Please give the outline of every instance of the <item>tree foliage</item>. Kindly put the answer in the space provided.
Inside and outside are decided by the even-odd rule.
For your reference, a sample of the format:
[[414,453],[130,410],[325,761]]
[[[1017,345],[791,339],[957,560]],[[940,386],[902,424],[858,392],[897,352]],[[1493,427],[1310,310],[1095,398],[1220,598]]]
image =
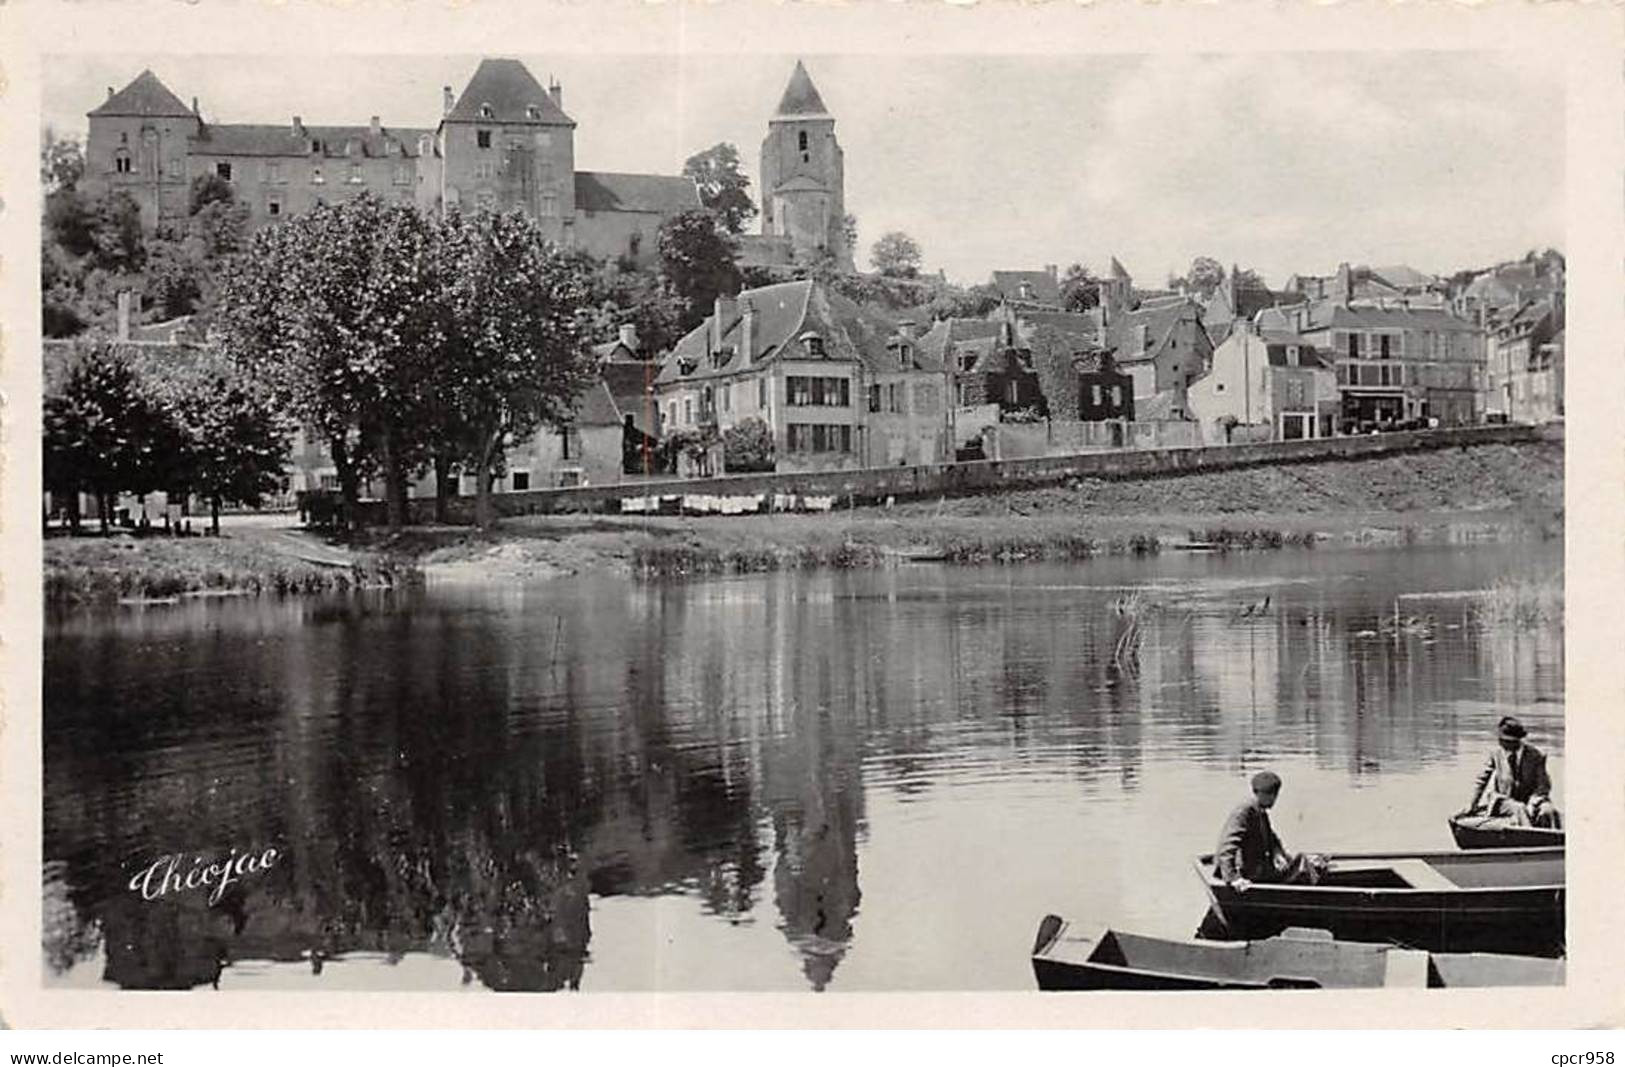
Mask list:
[[76,137],[58,138],[53,129],[47,127],[43,134],[40,161],[40,179],[43,192],[48,196],[62,190],[73,190],[82,178],[85,168],[84,148]]
[[658,241],[662,275],[687,305],[682,327],[686,330],[698,324],[710,311],[717,295],[737,291],[740,279],[735,262],[736,245],[709,210],[699,209],[676,214],[660,226]]
[[766,422],[756,416],[742,420],[729,428],[723,435],[724,465],[727,472],[769,472],[775,469],[775,448],[773,432]]
[[870,258],[873,265],[881,274],[894,277],[914,277],[918,275],[922,257],[920,246],[912,237],[900,231],[891,231],[880,237],[871,247]]
[[1181,279],[1189,289],[1204,297],[1210,296],[1217,287],[1223,282],[1225,274],[1224,268],[1215,258],[1198,255],[1193,260],[1185,276]]
[[732,143],[721,142],[688,158],[683,167],[683,175],[696,183],[703,207],[713,213],[726,233],[738,235],[743,232],[745,224],[758,213],[748,193],[749,180],[741,171],[738,150]]
[[1066,268],[1060,282],[1060,286],[1063,310],[1074,312],[1082,312],[1100,305],[1101,281],[1086,265],[1076,262]]

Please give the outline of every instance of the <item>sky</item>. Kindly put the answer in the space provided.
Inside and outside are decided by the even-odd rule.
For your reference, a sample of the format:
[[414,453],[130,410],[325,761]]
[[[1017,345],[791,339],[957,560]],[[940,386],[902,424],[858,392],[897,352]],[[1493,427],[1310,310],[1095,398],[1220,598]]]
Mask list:
[[[1562,70],[1528,49],[1512,52],[1273,53],[1238,55],[919,56],[897,55],[518,55],[541,82],[557,78],[576,128],[576,166],[585,170],[678,173],[687,156],[724,140],[738,147],[756,199],[759,144],[796,59],[802,57],[833,116],[846,159],[846,206],[859,220],[859,266],[880,234],[902,229],[922,245],[924,267],[962,283],[986,281],[991,271],[1084,263],[1101,272],[1115,255],[1143,286],[1158,286],[1200,254],[1254,269],[1278,287],[1292,273],[1331,273],[1339,263],[1406,264],[1437,274],[1514,258],[1535,247],[1564,247],[1564,102]],[[378,114],[386,126],[434,126],[444,85],[462,90],[479,57],[95,55],[45,63],[42,124],[83,137],[86,113],[148,66],[185,102],[197,95],[207,121],[360,124]]]

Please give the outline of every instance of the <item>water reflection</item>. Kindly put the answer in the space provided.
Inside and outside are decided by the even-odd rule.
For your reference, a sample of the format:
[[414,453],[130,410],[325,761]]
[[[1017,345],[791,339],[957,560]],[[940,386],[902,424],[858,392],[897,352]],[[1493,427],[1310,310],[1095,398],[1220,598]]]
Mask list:
[[[1553,573],[1560,556],[1478,549],[1102,561],[1072,568],[909,568],[867,574],[769,577],[662,588],[599,582],[386,595],[351,600],[218,603],[51,621],[46,652],[46,943],[53,980],[160,989],[303,979],[321,985],[342,964],[372,989],[458,983],[498,990],[601,988],[1026,988],[1031,927],[1045,910],[1083,910],[1102,920],[1185,937],[1201,912],[1188,857],[1206,848],[1243,775],[1266,761],[1288,773],[1280,829],[1295,847],[1436,847],[1498,713],[1515,710],[1534,730],[1562,785],[1562,623],[1520,627],[1491,617],[1474,594],[1505,572]],[[270,847],[283,858],[210,909],[196,892],[145,902],[123,888],[133,871],[163,853]]]

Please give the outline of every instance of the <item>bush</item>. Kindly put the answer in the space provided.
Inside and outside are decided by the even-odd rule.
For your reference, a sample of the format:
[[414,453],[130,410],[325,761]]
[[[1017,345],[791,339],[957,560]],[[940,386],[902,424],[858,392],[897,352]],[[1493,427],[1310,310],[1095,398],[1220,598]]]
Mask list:
[[775,450],[773,432],[763,419],[753,417],[744,420],[727,430],[723,436],[724,454],[724,467],[729,472],[772,472],[775,468]]

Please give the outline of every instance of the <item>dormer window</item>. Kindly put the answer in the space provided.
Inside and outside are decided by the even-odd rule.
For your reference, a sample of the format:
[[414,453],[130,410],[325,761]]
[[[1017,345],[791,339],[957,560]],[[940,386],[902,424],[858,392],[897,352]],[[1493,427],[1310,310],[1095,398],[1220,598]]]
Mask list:
[[541,116],[541,108],[536,105],[529,105],[526,110],[527,118],[534,120],[540,120]]
[[906,343],[900,343],[897,347],[897,357],[900,368],[907,369],[911,364],[911,360],[912,354],[910,345]]
[[678,358],[678,368],[679,374],[685,376],[693,374],[697,368],[697,361],[688,356],[684,356]]
[[494,111],[491,104],[487,102],[482,102],[479,106],[478,113],[479,117],[485,119],[490,119],[494,117]]
[[825,358],[824,340],[819,334],[808,332],[801,335],[799,339],[811,358]]

